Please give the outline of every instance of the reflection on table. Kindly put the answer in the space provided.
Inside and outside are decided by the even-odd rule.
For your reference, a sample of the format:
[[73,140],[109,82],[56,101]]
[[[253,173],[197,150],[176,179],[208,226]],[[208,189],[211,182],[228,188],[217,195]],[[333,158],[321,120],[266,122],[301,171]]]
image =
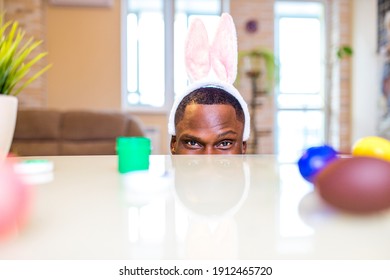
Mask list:
[[11,236],[0,241],[0,259],[7,259],[390,259],[390,211],[365,216],[359,216],[340,212],[322,202],[311,184],[302,179],[295,164],[279,164],[274,156],[162,156],[152,155],[150,159],[150,168],[146,171],[128,173],[122,175],[117,172],[117,157],[111,156],[45,157],[54,163],[54,171],[40,181],[29,177],[34,193],[27,223]]

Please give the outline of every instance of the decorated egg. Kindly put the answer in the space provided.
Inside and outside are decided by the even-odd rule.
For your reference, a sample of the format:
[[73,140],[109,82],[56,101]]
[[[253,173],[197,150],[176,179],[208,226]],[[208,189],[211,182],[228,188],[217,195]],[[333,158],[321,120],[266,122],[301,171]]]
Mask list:
[[17,230],[18,228],[23,222],[26,216],[28,206],[29,198],[29,189],[28,187],[13,170],[12,165],[7,162],[2,162],[0,165],[0,237],[7,235],[11,232]]
[[352,157],[348,158],[341,158],[332,162],[321,171],[316,177],[314,183],[319,194],[326,202],[340,209],[351,212],[362,213],[369,213],[379,211],[390,208],[390,162],[372,157]]
[[384,138],[376,136],[369,136],[360,139],[356,141],[352,148],[352,155],[355,156],[363,156],[374,157],[390,161],[390,141]]
[[300,173],[304,179],[312,183],[317,173],[323,169],[326,165],[332,161],[337,158],[337,151],[330,146],[326,145],[311,147],[306,150],[303,154],[298,161],[298,165]]

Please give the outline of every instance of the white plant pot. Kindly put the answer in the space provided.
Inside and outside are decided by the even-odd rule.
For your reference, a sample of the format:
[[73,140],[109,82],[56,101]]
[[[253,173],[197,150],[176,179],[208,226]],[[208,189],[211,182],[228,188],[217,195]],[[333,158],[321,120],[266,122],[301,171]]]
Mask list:
[[15,128],[17,113],[18,100],[15,96],[11,96],[5,95],[0,94],[0,163],[8,155],[13,138]]

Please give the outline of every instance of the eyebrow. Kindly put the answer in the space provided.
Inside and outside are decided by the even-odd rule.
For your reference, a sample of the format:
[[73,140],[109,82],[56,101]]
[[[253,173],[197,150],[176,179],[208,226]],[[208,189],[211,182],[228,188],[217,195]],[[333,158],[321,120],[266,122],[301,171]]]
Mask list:
[[[238,133],[232,130],[230,130],[225,132],[224,132],[217,135],[217,138],[222,138],[226,136],[227,135],[231,134],[238,135]],[[201,141],[201,138],[198,137],[190,134],[184,134],[183,133],[182,138],[189,138],[195,140],[199,142]]]
[[186,138],[194,140],[198,142],[201,142],[201,138],[188,134],[184,134],[180,137],[182,138]]
[[[238,133],[232,130],[230,130],[225,132],[224,132],[217,135],[217,137],[218,139],[223,138],[230,134],[237,135],[238,135]],[[198,142],[202,142],[202,139],[196,136],[189,134],[184,134],[181,137],[181,138],[185,138],[194,140]]]
[[218,134],[218,138],[222,138],[226,136],[227,135],[231,134],[238,135],[238,133],[232,130],[231,130],[224,132],[220,134]]

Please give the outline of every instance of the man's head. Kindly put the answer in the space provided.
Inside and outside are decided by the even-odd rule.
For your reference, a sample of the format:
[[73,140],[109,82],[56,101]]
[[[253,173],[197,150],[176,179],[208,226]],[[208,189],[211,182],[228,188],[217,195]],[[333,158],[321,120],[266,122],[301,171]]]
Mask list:
[[250,117],[246,102],[238,91],[233,85],[237,74],[237,36],[235,27],[232,17],[224,12],[221,16],[212,42],[210,42],[205,25],[201,19],[194,19],[189,27],[185,44],[185,61],[187,73],[191,84],[184,92],[176,97],[169,116],[168,131],[171,136],[171,154],[242,154],[246,152],[246,145],[250,132]]
[[246,141],[244,141],[244,132],[246,117],[241,104],[234,96],[222,88],[214,87],[201,87],[194,90],[183,98],[178,105],[174,115],[174,127],[175,132],[172,136],[171,141],[171,150],[172,154],[242,154],[246,152]]

